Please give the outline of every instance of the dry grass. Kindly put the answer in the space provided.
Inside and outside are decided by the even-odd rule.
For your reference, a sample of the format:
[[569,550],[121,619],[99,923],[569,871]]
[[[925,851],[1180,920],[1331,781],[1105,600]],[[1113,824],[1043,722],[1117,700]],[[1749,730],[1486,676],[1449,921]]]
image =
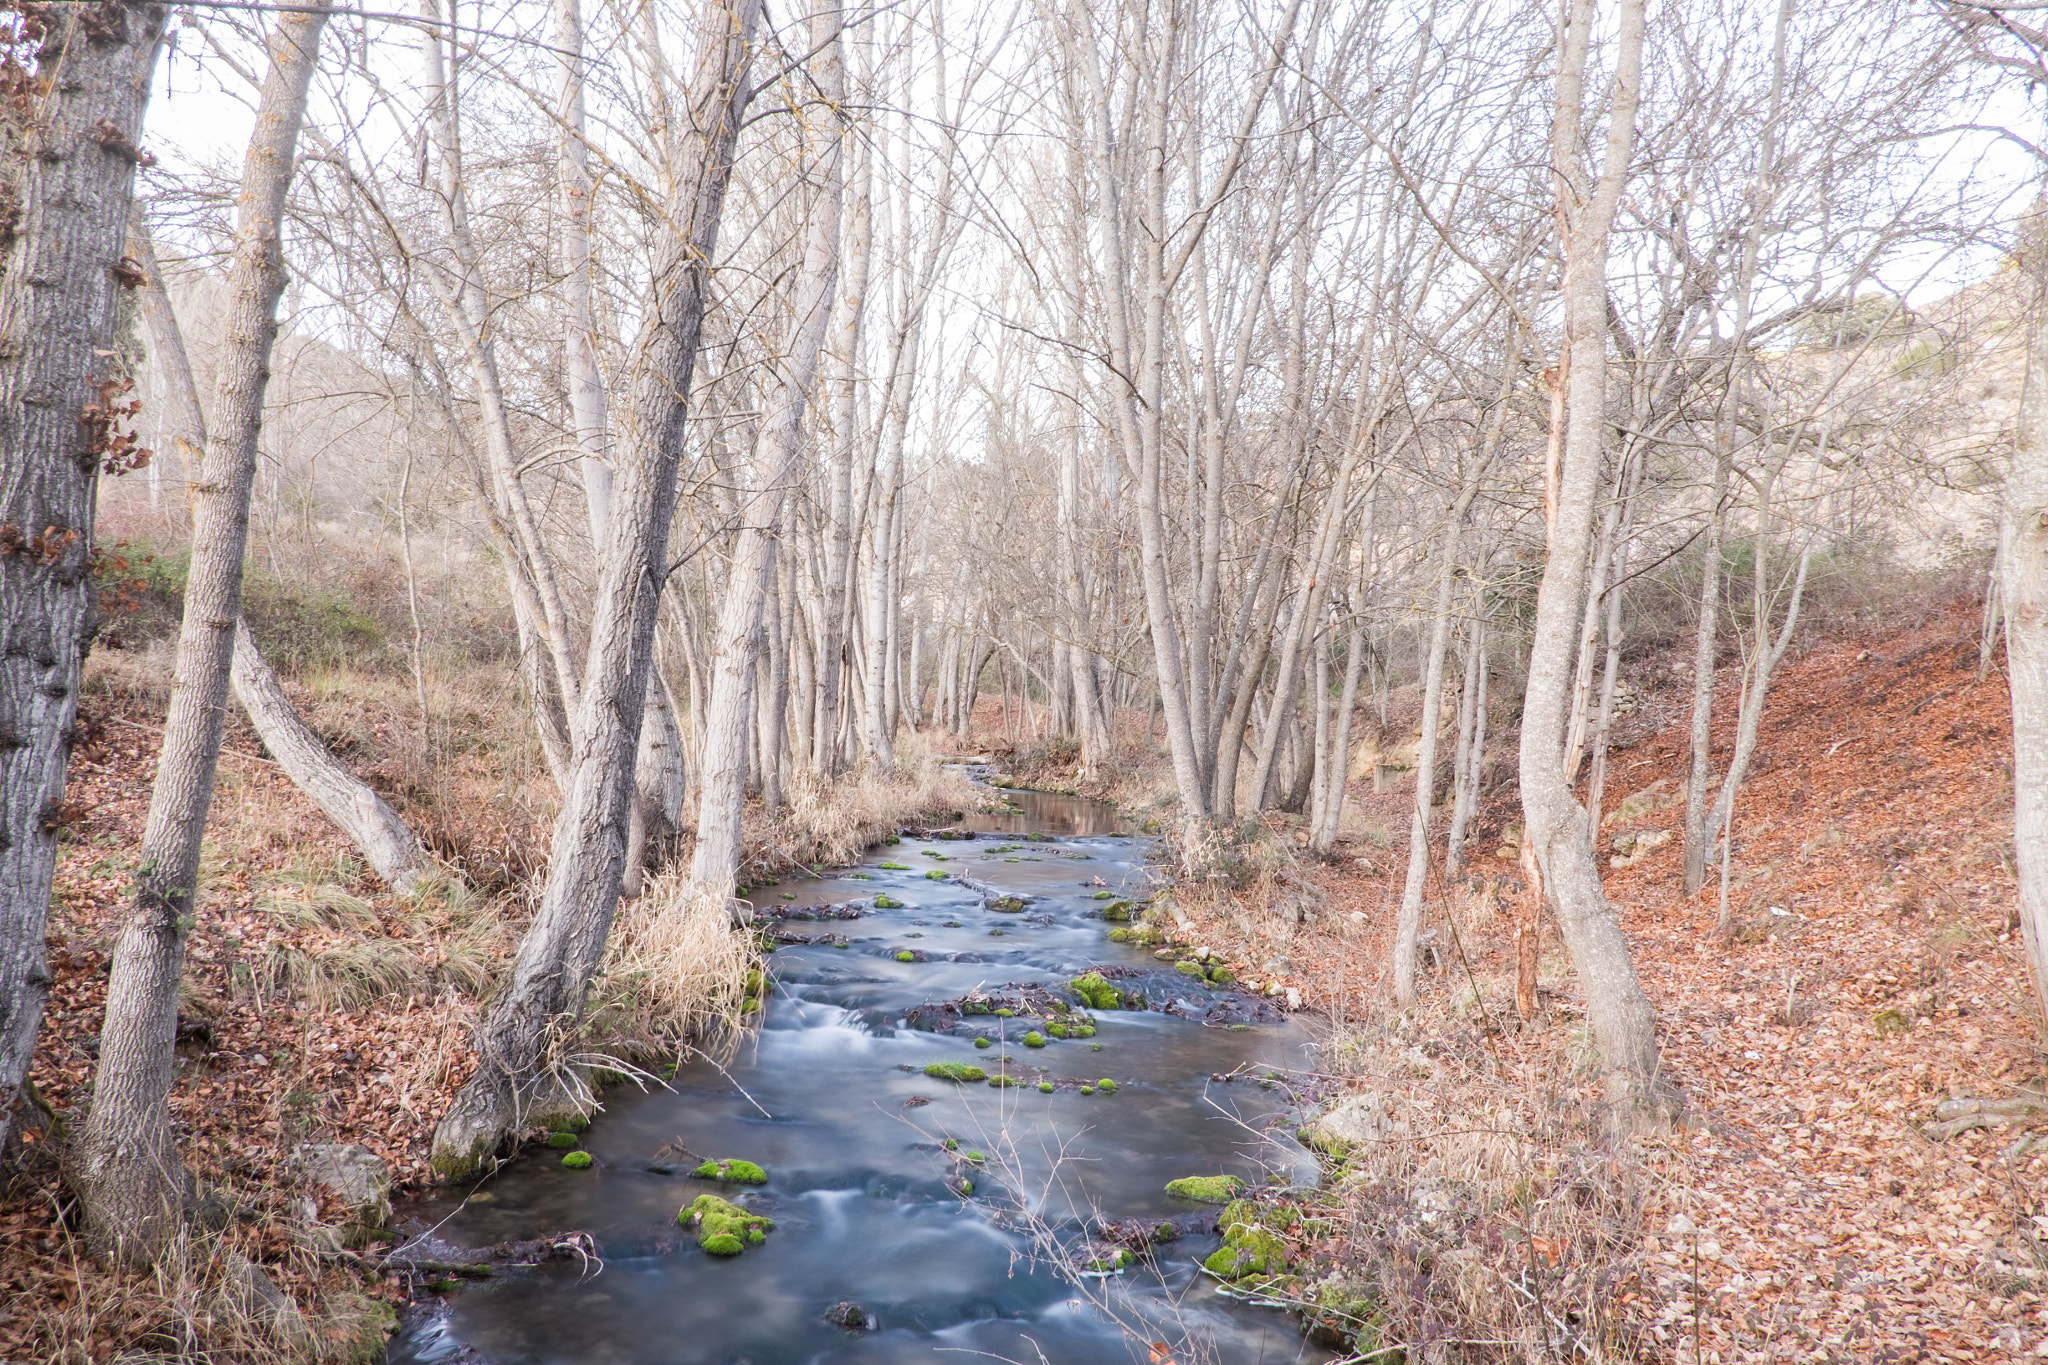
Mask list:
[[749,1015],[747,984],[760,982],[761,955],[752,935],[733,926],[726,901],[693,888],[685,875],[669,874],[652,877],[643,896],[627,908],[615,922],[593,994],[592,1032],[605,1036],[639,1037],[673,1046],[730,1036]]
[[849,864],[904,825],[947,819],[979,805],[985,795],[960,775],[947,770],[912,737],[908,735],[896,769],[887,773],[865,767],[829,785],[806,771],[791,776],[785,807],[771,814],[750,804],[745,832],[748,873],[774,875],[787,870]]

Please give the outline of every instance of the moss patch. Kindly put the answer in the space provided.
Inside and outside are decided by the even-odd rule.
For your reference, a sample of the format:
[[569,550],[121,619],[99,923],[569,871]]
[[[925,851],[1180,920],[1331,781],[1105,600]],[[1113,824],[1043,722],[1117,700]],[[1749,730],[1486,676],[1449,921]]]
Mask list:
[[1121,992],[1098,972],[1090,972],[1070,980],[1069,986],[1090,1008],[1098,1010],[1113,1010],[1121,1008],[1123,1003]]
[[1251,1201],[1239,1199],[1228,1204],[1217,1225],[1224,1236],[1224,1245],[1204,1260],[1204,1268],[1213,1274],[1232,1281],[1283,1274],[1289,1269],[1288,1247],[1262,1215],[1260,1207]]
[[1171,1181],[1165,1186],[1166,1192],[1177,1197],[1203,1203],[1226,1204],[1244,1189],[1244,1182],[1234,1175],[1187,1177]]
[[746,1244],[760,1244],[774,1225],[772,1220],[737,1206],[716,1195],[704,1194],[678,1212],[677,1224],[699,1230],[699,1246],[714,1255],[731,1256],[740,1254]]
[[739,1159],[708,1160],[689,1173],[695,1178],[753,1185],[767,1184],[768,1176],[764,1169],[756,1163]]
[[981,1067],[959,1062],[928,1063],[923,1072],[930,1078],[948,1080],[964,1083],[978,1083],[987,1080],[987,1073]]
[[551,1133],[548,1138],[546,1144],[550,1148],[560,1150],[576,1149],[581,1143],[576,1133],[563,1131]]
[[588,1152],[580,1151],[572,1151],[565,1154],[561,1159],[561,1165],[567,1169],[576,1170],[588,1169],[594,1164],[594,1160]]
[[890,909],[903,908],[903,902],[884,892],[876,896],[874,904],[877,909]]

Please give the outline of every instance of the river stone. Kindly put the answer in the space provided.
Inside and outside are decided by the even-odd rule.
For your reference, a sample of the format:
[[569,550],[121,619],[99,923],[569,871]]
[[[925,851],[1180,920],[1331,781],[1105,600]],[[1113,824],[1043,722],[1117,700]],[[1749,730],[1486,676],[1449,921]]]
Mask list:
[[1341,1154],[1354,1148],[1382,1140],[1392,1132],[1392,1126],[1383,1097],[1374,1091],[1346,1098],[1305,1126],[1304,1134],[1312,1145]]
[[309,1187],[332,1194],[349,1209],[352,1223],[370,1227],[383,1227],[391,1216],[389,1171],[383,1159],[359,1144],[318,1143],[299,1145],[292,1159],[293,1169]]
[[878,1319],[855,1301],[839,1301],[826,1311],[826,1319],[835,1325],[854,1331],[873,1331],[879,1327]]

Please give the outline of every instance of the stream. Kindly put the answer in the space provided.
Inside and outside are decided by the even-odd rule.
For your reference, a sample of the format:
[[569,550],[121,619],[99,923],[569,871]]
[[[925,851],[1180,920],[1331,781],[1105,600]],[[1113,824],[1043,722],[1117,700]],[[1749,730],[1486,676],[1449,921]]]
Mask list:
[[[1199,1271],[1217,1210],[1166,1193],[1173,1179],[1233,1173],[1253,1185],[1314,1181],[1316,1164],[1292,1139],[1287,1087],[1265,1080],[1267,1069],[1308,1067],[1308,1036],[1257,999],[1180,974],[1148,948],[1109,941],[1104,907],[1147,893],[1146,847],[1100,802],[1013,790],[1017,814],[976,814],[961,824],[973,838],[909,837],[832,876],[753,890],[757,912],[787,942],[767,960],[774,984],[762,1025],[725,1064],[687,1063],[666,1090],[612,1089],[583,1140],[592,1168],[564,1170],[558,1151],[531,1149],[471,1193],[424,1198],[401,1212],[443,1244],[473,1248],[572,1228],[589,1233],[596,1254],[512,1267],[457,1290],[393,1341],[393,1365],[637,1365],[927,1362],[946,1359],[1129,1365],[1153,1339],[1174,1343],[1177,1363],[1325,1361],[1290,1314],[1233,1299]],[[728,1259],[707,1254],[676,1214],[708,1192],[774,1220],[765,1240]],[[1116,1249],[1102,1238],[1105,1219],[1174,1224],[1186,1233],[1109,1274],[1083,1269]],[[1069,979],[1098,965],[1148,1008],[1050,1010],[1045,993],[1073,1002]],[[698,1158],[758,1162],[769,1178],[758,1188],[691,1178]],[[924,1067],[953,1061],[1016,1080],[1009,1088],[929,1077]],[[1024,1046],[1025,1032],[1092,1016],[1095,1035]],[[852,1329],[827,1320],[830,1309],[858,1304]],[[1013,1018],[978,1011],[1015,1002]],[[967,998],[970,1012],[933,1007]]]

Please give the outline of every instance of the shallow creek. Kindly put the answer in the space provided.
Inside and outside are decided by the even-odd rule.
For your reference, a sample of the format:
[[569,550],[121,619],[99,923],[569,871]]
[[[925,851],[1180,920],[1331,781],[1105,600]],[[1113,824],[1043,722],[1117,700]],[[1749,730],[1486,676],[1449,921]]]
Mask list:
[[[444,1243],[474,1247],[574,1228],[591,1234],[600,1263],[569,1259],[510,1269],[453,1293],[444,1311],[418,1322],[392,1345],[391,1362],[600,1365],[922,1362],[948,1358],[1120,1365],[1146,1358],[1144,1339],[1195,1344],[1181,1362],[1322,1361],[1289,1315],[1232,1300],[1199,1273],[1215,1211],[1166,1194],[1166,1182],[1189,1175],[1237,1174],[1251,1184],[1314,1179],[1315,1163],[1287,1137],[1286,1088],[1260,1084],[1265,1069],[1306,1066],[1306,1035],[1240,996],[1178,975],[1146,949],[1109,941],[1100,892],[1142,896],[1147,841],[1123,831],[1106,805],[1015,791],[1022,814],[972,817],[973,840],[906,837],[842,874],[755,890],[754,904],[785,935],[822,941],[783,947],[768,960],[776,984],[762,1026],[724,1066],[686,1064],[667,1091],[610,1090],[583,1143],[597,1164],[572,1172],[545,1148],[528,1152],[478,1188],[484,1199],[427,1199],[408,1211]],[[1069,1001],[1068,980],[1095,965],[1136,969],[1149,1009],[1093,1010],[1095,1036],[1026,1048],[1021,1038],[1046,1018],[912,1014],[920,1006],[1036,984]],[[1061,1273],[1041,1253],[1055,1247],[1071,1267],[1087,1263],[1089,1234],[1101,1220],[1176,1221],[1193,1231],[1114,1275]],[[729,1260],[708,1255],[676,1220],[678,1210],[711,1191],[775,1220],[766,1241]],[[745,1158],[768,1171],[758,1189],[696,1180],[683,1150],[700,1158]],[[1020,1080],[1008,1089],[929,1078],[925,1065],[957,1061]],[[869,1331],[834,1326],[825,1313],[842,1300],[861,1305]],[[855,919],[801,919],[832,906],[859,909]],[[1116,1088],[1084,1095],[1079,1083],[1105,1078]],[[876,910],[878,892],[903,904]]]

